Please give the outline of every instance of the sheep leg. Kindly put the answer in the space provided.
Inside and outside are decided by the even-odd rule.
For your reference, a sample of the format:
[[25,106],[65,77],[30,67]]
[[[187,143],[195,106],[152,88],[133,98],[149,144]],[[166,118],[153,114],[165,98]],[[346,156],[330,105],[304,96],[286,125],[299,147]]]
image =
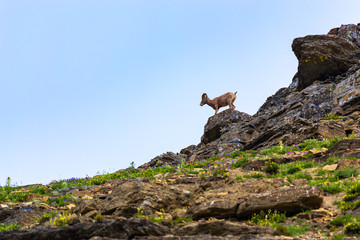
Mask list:
[[219,109],[218,106],[215,106],[215,114],[213,115],[216,115],[217,114]]
[[227,105],[229,105],[229,109],[235,109],[235,106],[233,104],[231,99],[227,99],[226,103],[227,101]]

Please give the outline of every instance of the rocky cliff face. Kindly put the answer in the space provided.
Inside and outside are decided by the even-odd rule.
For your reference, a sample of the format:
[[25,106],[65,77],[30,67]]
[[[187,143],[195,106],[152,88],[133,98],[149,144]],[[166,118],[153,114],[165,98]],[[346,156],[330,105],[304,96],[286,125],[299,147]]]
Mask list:
[[[298,71],[295,75],[289,87],[280,89],[263,104],[255,115],[251,116],[237,111],[226,110],[215,116],[210,117],[204,128],[204,134],[201,139],[201,143],[188,154],[189,159],[209,157],[213,155],[220,155],[228,153],[236,149],[243,150],[267,148],[276,145],[281,141],[286,145],[297,144],[309,138],[326,139],[336,136],[343,137],[354,132],[359,132],[360,90],[360,29],[359,25],[344,25],[339,28],[331,30],[328,35],[313,35],[294,39],[292,48],[299,62]],[[324,117],[336,115],[345,117],[343,121],[323,121]]]

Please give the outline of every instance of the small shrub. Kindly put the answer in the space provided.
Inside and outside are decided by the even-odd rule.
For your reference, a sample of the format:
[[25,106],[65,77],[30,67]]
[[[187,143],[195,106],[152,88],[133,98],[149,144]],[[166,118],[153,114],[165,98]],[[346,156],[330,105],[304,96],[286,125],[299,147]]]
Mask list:
[[50,213],[45,213],[39,218],[37,222],[42,223],[53,218],[58,212],[59,211],[53,211]]
[[172,222],[177,223],[181,223],[192,222],[194,221],[190,218],[188,218],[180,217],[176,219]]
[[262,174],[260,173],[256,173],[252,175],[252,178],[257,178],[257,179],[266,177]]
[[321,184],[321,189],[325,192],[327,192],[332,194],[336,194],[341,192],[345,190],[344,189],[342,185],[343,184],[339,182],[335,183],[325,182],[322,186]]
[[11,225],[0,223],[0,232],[5,231],[7,231],[19,229],[21,228],[21,226],[17,224],[9,224]]
[[290,166],[287,171],[288,174],[293,174],[297,172],[301,171],[300,167],[296,166]]
[[295,175],[295,179],[301,179],[312,180],[312,176],[308,173],[301,172],[297,172]]
[[284,213],[281,213],[276,210],[273,212],[270,210],[269,209],[267,214],[263,211],[262,211],[258,214],[253,214],[250,220],[251,223],[257,224],[263,226],[273,226],[274,224],[284,222],[286,219],[286,217]]
[[353,215],[347,214],[345,215],[340,215],[336,217],[332,220],[331,219],[330,224],[334,225],[335,226],[344,226],[348,223],[354,221],[355,217]]
[[347,235],[339,233],[340,234],[337,234],[334,236],[333,237],[331,240],[340,240],[346,237],[347,237]]
[[233,163],[231,168],[239,168],[245,166],[245,165],[248,161],[248,157],[243,157],[239,159]]
[[235,180],[237,181],[235,182],[244,182],[243,178],[241,176],[237,176]]
[[345,118],[344,116],[340,116],[336,114],[328,114],[327,116],[323,117],[323,120],[340,120]]
[[338,157],[329,157],[325,163],[322,165],[326,165],[331,164],[336,161],[339,161],[341,159]]
[[59,216],[54,218],[50,220],[51,221],[49,222],[55,226],[63,226],[67,225],[69,218],[70,220],[71,214],[67,212],[64,212],[59,215]]
[[349,234],[359,234],[360,232],[360,222],[358,221],[354,221],[356,222],[350,222],[345,225],[344,229],[344,233]]
[[99,213],[98,212],[94,218],[96,221],[102,221],[103,220],[103,216]]
[[65,206],[70,204],[70,200],[71,201],[73,200],[73,196],[71,195],[62,195],[64,196],[55,197],[51,197],[45,202],[51,205],[58,206]]
[[279,166],[278,164],[271,161],[267,162],[264,164],[266,165],[265,168],[265,172],[271,174],[276,174],[278,172]]
[[359,173],[358,172],[355,168],[343,168],[345,169],[341,169],[334,171],[334,176],[338,177],[339,179],[343,179],[351,177],[355,177],[358,176]]
[[288,230],[284,225],[279,225],[277,226],[275,231],[277,235],[281,235],[290,236],[291,234]]

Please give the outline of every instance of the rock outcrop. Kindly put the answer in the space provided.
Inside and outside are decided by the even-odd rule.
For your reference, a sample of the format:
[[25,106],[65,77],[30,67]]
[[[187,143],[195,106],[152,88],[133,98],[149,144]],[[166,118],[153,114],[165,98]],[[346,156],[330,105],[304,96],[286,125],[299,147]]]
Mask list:
[[[336,136],[340,137],[359,132],[360,92],[360,49],[357,44],[360,40],[359,25],[343,25],[337,30],[332,30],[329,35],[316,35],[297,38],[293,41],[292,48],[299,62],[298,71],[289,87],[280,89],[263,104],[255,115],[251,116],[245,113],[229,110],[224,111],[215,116],[210,118],[205,126],[201,142],[187,154],[187,159],[206,158],[215,155],[226,154],[236,149],[242,150],[259,149],[267,148],[276,145],[281,141],[288,145],[297,144],[307,139],[313,138],[318,139],[328,139]],[[330,115],[344,116],[343,122],[322,119]]]
[[359,63],[360,55],[360,50],[358,46],[347,39],[339,36],[329,35],[315,35],[313,36],[308,36],[301,38],[297,38],[293,41],[292,48],[299,62],[297,75],[298,81],[298,89],[301,90],[311,85],[315,81],[323,81],[327,80],[334,81],[336,76],[346,73],[347,70],[355,64]]

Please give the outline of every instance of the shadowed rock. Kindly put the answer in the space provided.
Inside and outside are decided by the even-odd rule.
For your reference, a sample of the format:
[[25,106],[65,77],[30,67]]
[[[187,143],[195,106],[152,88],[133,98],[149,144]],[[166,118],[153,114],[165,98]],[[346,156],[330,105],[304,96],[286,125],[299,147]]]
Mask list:
[[17,231],[19,230],[0,232],[0,240],[47,240],[52,239],[52,240],[75,239],[89,239],[96,236],[103,237],[121,239],[130,239],[136,236],[162,236],[170,233],[170,230],[166,227],[156,224],[144,219],[135,219],[125,220],[120,219],[116,220],[105,220],[101,222],[91,223],[83,223],[57,228],[36,228],[26,231]]

